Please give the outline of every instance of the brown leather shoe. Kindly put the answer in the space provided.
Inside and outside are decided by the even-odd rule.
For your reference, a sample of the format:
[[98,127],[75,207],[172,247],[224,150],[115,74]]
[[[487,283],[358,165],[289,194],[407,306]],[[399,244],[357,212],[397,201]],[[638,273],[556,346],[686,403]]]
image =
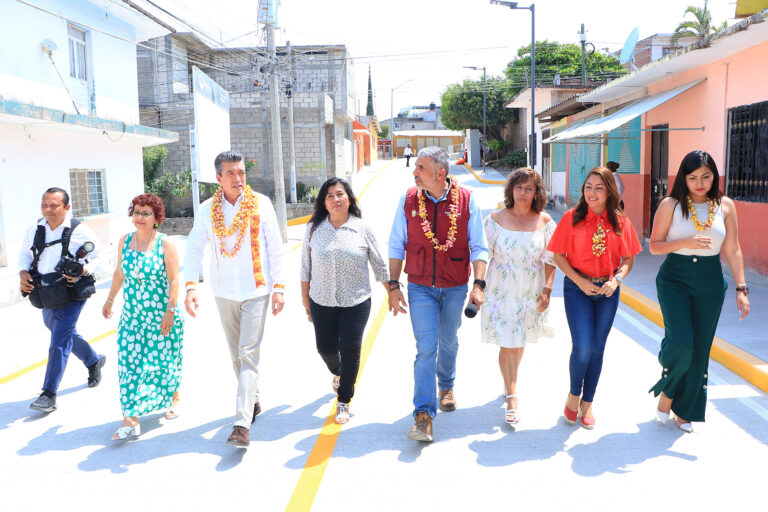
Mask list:
[[254,410],[252,420],[252,425],[254,423],[257,415],[261,413],[261,409],[260,402],[256,402],[254,406]]
[[227,444],[233,446],[241,448],[247,448],[250,442],[249,439],[249,429],[241,426],[235,426],[231,434],[227,440]]
[[440,405],[440,409],[444,411],[454,411],[456,408],[456,402],[454,398],[452,389],[450,390],[439,390]]
[[432,417],[426,412],[417,412],[415,420],[415,425],[408,431],[408,437],[413,440],[428,442],[433,442],[432,427]]

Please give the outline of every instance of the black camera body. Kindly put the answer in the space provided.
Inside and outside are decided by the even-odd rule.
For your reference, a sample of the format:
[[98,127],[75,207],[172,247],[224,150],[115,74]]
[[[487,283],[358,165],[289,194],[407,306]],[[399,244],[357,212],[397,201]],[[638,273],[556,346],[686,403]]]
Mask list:
[[75,253],[74,257],[64,254],[54,268],[54,272],[72,277],[79,277],[82,275],[84,267],[78,260],[83,259],[94,250],[94,244],[90,241],[85,241]]

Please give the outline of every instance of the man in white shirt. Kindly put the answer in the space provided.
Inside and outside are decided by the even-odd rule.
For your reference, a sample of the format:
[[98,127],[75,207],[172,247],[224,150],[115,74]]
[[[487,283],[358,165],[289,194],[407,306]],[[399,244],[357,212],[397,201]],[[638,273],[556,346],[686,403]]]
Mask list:
[[283,294],[285,286],[283,245],[275,212],[269,197],[252,191],[247,184],[243,157],[239,152],[225,151],[215,158],[215,169],[220,187],[215,196],[201,204],[187,242],[184,264],[186,293],[185,306],[188,313],[195,318],[199,303],[196,287],[205,247],[210,241],[212,252],[209,278],[225,334],[238,383],[234,429],[226,442],[231,445],[246,448],[249,444],[249,428],[260,411],[258,384],[258,369],[260,348],[270,296],[272,315],[278,314],[284,306]]
[[[73,224],[70,212],[69,195],[65,190],[56,187],[47,189],[41,200],[41,210],[43,217],[39,222],[27,230],[19,257],[20,291],[27,295],[35,290],[32,273],[36,276],[50,274],[57,279],[64,279],[69,283],[73,283],[89,273],[84,264],[81,275],[73,276],[65,274],[56,275],[55,269],[62,256],[62,238],[66,231],[70,233],[68,248],[69,253],[73,254],[86,242],[95,242],[96,236],[85,224]],[[56,394],[71,351],[88,369],[88,387],[97,387],[101,380],[101,369],[105,363],[105,356],[97,354],[76,330],[76,325],[86,300],[71,300],[65,304],[52,308],[42,307],[43,322],[51,332],[48,362],[41,395],[30,405],[32,409],[47,413],[56,410]],[[45,235],[45,246],[36,261],[33,250],[37,227],[43,227]],[[96,257],[93,252],[88,256],[91,261]]]

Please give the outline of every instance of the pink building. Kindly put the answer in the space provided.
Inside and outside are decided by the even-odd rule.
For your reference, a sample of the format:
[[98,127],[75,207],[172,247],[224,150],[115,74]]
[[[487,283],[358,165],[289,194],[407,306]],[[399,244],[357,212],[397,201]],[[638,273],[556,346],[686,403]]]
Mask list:
[[608,160],[620,161],[623,180],[626,186],[624,198],[627,213],[641,236],[648,239],[656,208],[674,179],[683,156],[693,149],[707,150],[714,157],[727,195],[735,200],[739,218],[739,235],[747,268],[768,276],[768,239],[764,222],[768,217],[768,64],[768,8],[713,36],[708,43],[697,43],[649,64],[628,75],[580,96],[579,101],[593,106],[563,119],[548,142],[565,146],[568,198],[572,199],[587,170]]

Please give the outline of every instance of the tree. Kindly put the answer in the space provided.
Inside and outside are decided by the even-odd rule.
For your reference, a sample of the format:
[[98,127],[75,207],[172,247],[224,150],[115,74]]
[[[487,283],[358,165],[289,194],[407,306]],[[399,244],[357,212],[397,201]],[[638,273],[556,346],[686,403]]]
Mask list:
[[379,139],[389,139],[389,129],[390,129],[389,125],[385,124],[381,124],[381,132],[377,132],[377,135]]
[[[449,85],[441,97],[441,118],[444,125],[450,130],[482,129],[483,123],[483,80],[477,81],[466,80],[462,82]],[[488,139],[501,138],[501,131],[506,123],[514,119],[516,114],[512,109],[504,108],[510,96],[507,83],[503,78],[490,76],[487,80],[486,91],[486,130]]]
[[145,187],[153,181],[157,176],[159,171],[162,167],[163,162],[167,156],[168,151],[166,146],[162,145],[152,146],[144,147],[142,151],[143,155],[143,166]]
[[677,45],[678,41],[684,37],[694,37],[703,44],[701,46],[709,46],[707,38],[713,34],[728,27],[727,21],[716,27],[712,27],[711,13],[708,9],[708,0],[705,0],[702,8],[692,6],[688,6],[685,11],[683,17],[691,13],[695,19],[694,21],[687,20],[680,23],[673,34],[671,41],[673,45]]
[[[564,44],[545,40],[536,42],[536,60],[535,67],[537,84],[547,83],[551,84],[558,74],[562,80],[570,78],[581,78],[581,64],[582,50],[580,46],[575,44]],[[615,57],[592,51],[586,54],[586,73],[588,81],[607,81],[629,73]],[[510,62],[504,72],[509,81],[509,90],[513,96],[524,88],[530,85],[530,45],[518,49],[516,58]]]
[[371,69],[369,65],[368,89],[368,100],[366,110],[366,116],[374,116],[373,94],[372,89],[371,73]]

